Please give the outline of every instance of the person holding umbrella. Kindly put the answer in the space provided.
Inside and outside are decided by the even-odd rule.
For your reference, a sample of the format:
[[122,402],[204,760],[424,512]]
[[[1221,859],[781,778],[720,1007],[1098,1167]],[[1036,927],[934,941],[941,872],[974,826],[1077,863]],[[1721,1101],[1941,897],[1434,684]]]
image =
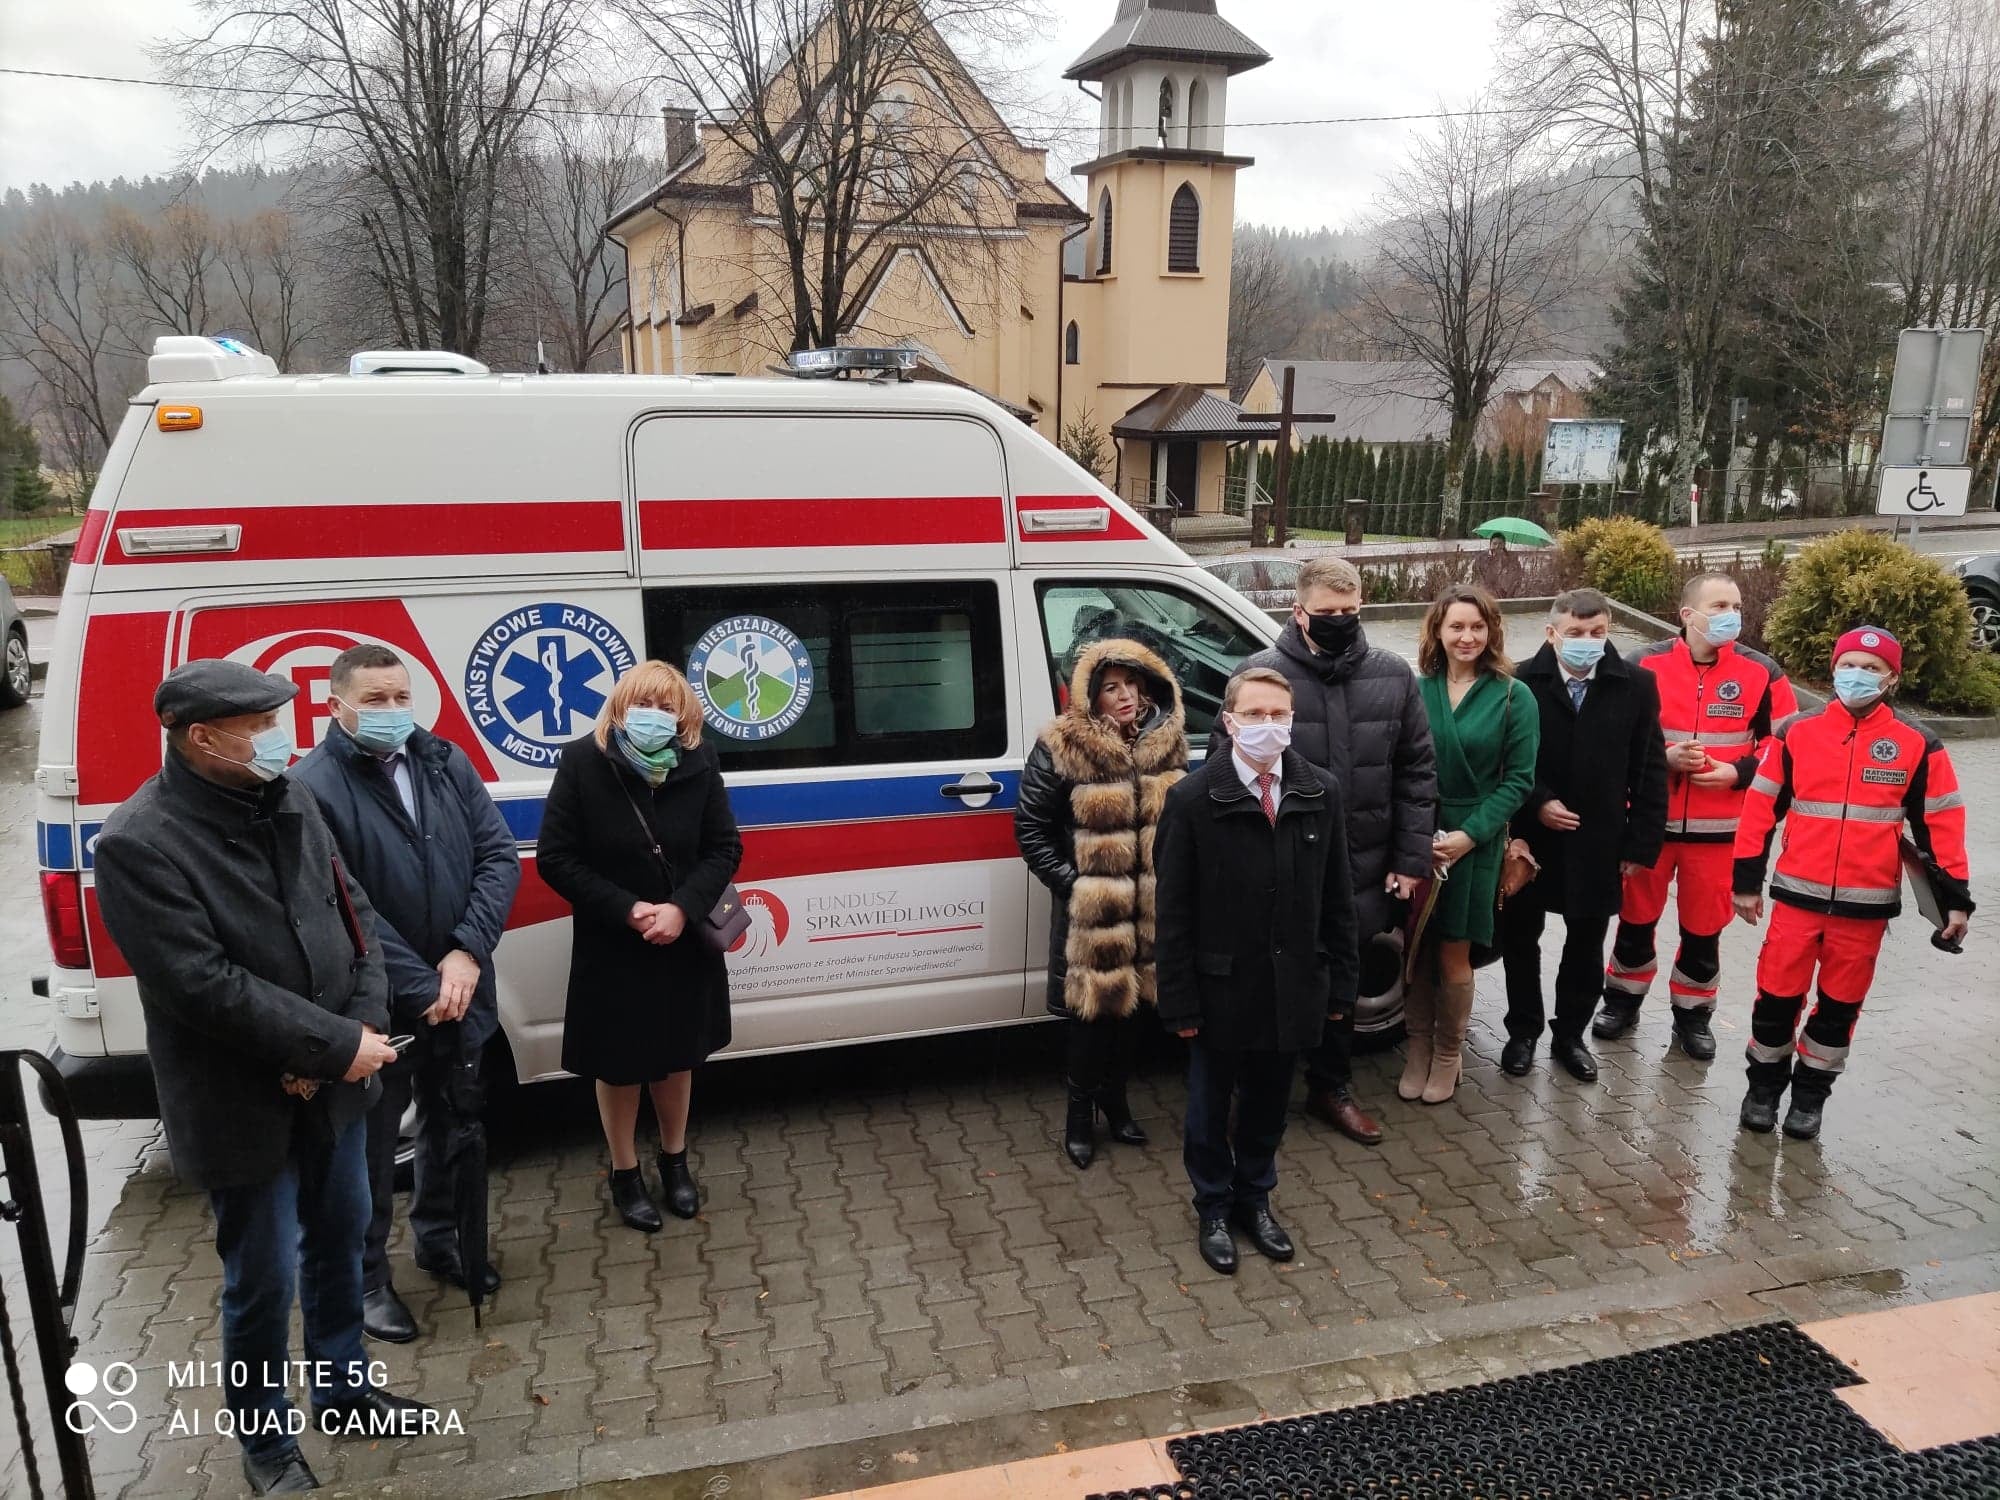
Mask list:
[[[372,1216],[364,1251],[364,1329],[372,1339],[402,1344],[418,1336],[416,1321],[394,1288],[386,1255],[394,1205],[395,1158],[401,1119],[415,1098],[416,1150],[410,1220],[417,1266],[484,1299],[500,1285],[481,1231],[476,1247],[463,1243],[458,1202],[462,1193],[486,1202],[480,1076],[482,1049],[498,1027],[494,955],[522,874],[515,840],[465,752],[415,724],[410,672],[394,651],[372,642],[351,648],[334,659],[329,677],[331,720],[323,743],[301,761],[294,775],[313,792],[350,868],[378,911],[395,1030],[417,1038],[383,1075],[383,1089],[368,1118]],[[461,1185],[468,1131],[481,1136],[475,1182]]]

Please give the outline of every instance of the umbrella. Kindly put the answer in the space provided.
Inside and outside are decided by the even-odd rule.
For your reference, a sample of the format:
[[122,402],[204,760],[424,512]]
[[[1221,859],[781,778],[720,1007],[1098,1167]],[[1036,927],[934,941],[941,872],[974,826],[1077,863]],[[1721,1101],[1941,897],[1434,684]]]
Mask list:
[[484,1093],[478,1048],[470,1042],[464,1021],[446,1023],[455,1031],[456,1054],[447,1066],[441,1093],[446,1117],[443,1158],[452,1186],[453,1215],[459,1262],[470,1297],[476,1328],[481,1324],[482,1288],[489,1269],[487,1147],[482,1117]]
[[1540,525],[1523,518],[1503,516],[1484,523],[1475,529],[1473,535],[1482,538],[1500,537],[1507,541],[1530,546],[1553,546],[1556,540]]

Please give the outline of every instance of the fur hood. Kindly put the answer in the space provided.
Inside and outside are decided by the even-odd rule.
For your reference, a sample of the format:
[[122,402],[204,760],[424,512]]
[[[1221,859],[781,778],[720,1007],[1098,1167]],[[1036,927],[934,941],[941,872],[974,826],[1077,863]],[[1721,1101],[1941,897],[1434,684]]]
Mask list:
[[[1071,782],[1088,782],[1150,774],[1186,766],[1185,714],[1177,681],[1162,657],[1135,640],[1116,638],[1096,641],[1080,652],[1071,675],[1066,708],[1044,731],[1059,775]],[[1114,726],[1091,711],[1104,670],[1120,666],[1136,672],[1143,680],[1152,705],[1136,741],[1128,742]]]

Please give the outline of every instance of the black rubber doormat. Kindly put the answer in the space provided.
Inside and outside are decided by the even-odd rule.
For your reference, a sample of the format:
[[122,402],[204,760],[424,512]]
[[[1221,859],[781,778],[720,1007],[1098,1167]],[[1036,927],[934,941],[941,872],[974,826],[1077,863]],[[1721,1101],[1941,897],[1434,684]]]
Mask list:
[[1182,1475],[1179,1483],[1089,1497],[1100,1500],[1568,1500],[2000,1500],[2000,1440],[1989,1439],[1911,1454],[1896,1448],[1832,1393],[1860,1377],[1789,1323],[1774,1323],[1541,1373],[1371,1405],[1169,1440],[1167,1450]]

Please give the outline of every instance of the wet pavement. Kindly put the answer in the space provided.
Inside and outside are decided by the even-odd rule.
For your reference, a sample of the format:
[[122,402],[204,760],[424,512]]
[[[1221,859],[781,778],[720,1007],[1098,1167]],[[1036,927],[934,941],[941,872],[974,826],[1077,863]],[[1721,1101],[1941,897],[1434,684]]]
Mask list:
[[[1178,1143],[1183,1094],[1173,1047],[1162,1038],[1133,1089],[1150,1148],[1108,1148],[1086,1175],[1061,1159],[1056,1037],[1045,1028],[731,1064],[709,1070],[698,1089],[694,1158],[708,1198],[701,1218],[648,1238],[621,1228],[606,1206],[601,1144],[587,1092],[560,1084],[524,1094],[494,1130],[494,1224],[504,1287],[477,1331],[461,1294],[433,1285],[395,1244],[397,1280],[428,1332],[415,1346],[375,1349],[395,1386],[444,1407],[455,1431],[411,1442],[305,1443],[322,1477],[364,1493],[489,1498],[597,1487],[637,1495],[806,1496],[1082,1445],[1406,1393],[1781,1316],[1813,1318],[2000,1286],[2000,1016],[1987,959],[1937,954],[1914,919],[1897,924],[1820,1143],[1741,1135],[1735,1127],[1755,934],[1737,926],[1724,939],[1723,1057],[1706,1068],[1670,1051],[1662,996],[1629,1040],[1600,1046],[1601,1082],[1500,1074],[1499,974],[1483,974],[1466,1082],[1454,1103],[1433,1110],[1394,1099],[1395,1052],[1363,1060],[1356,1088],[1390,1133],[1372,1150],[1295,1116],[1274,1204],[1301,1247],[1283,1268],[1250,1257],[1233,1280],[1208,1273],[1196,1254]],[[101,1494],[242,1495],[234,1442],[214,1435],[215,1390],[170,1387],[170,1362],[217,1359],[218,1271],[202,1199],[175,1186],[152,1126],[91,1126],[94,1239],[79,1325],[85,1358],[136,1369],[134,1430],[94,1440]],[[33,710],[0,717],[0,830],[15,878],[0,893],[0,1042],[46,1044],[27,979],[46,962],[32,879]],[[2000,743],[1954,747],[1968,787],[2000,786]],[[1974,815],[1975,871],[2000,869],[2000,820]]]

